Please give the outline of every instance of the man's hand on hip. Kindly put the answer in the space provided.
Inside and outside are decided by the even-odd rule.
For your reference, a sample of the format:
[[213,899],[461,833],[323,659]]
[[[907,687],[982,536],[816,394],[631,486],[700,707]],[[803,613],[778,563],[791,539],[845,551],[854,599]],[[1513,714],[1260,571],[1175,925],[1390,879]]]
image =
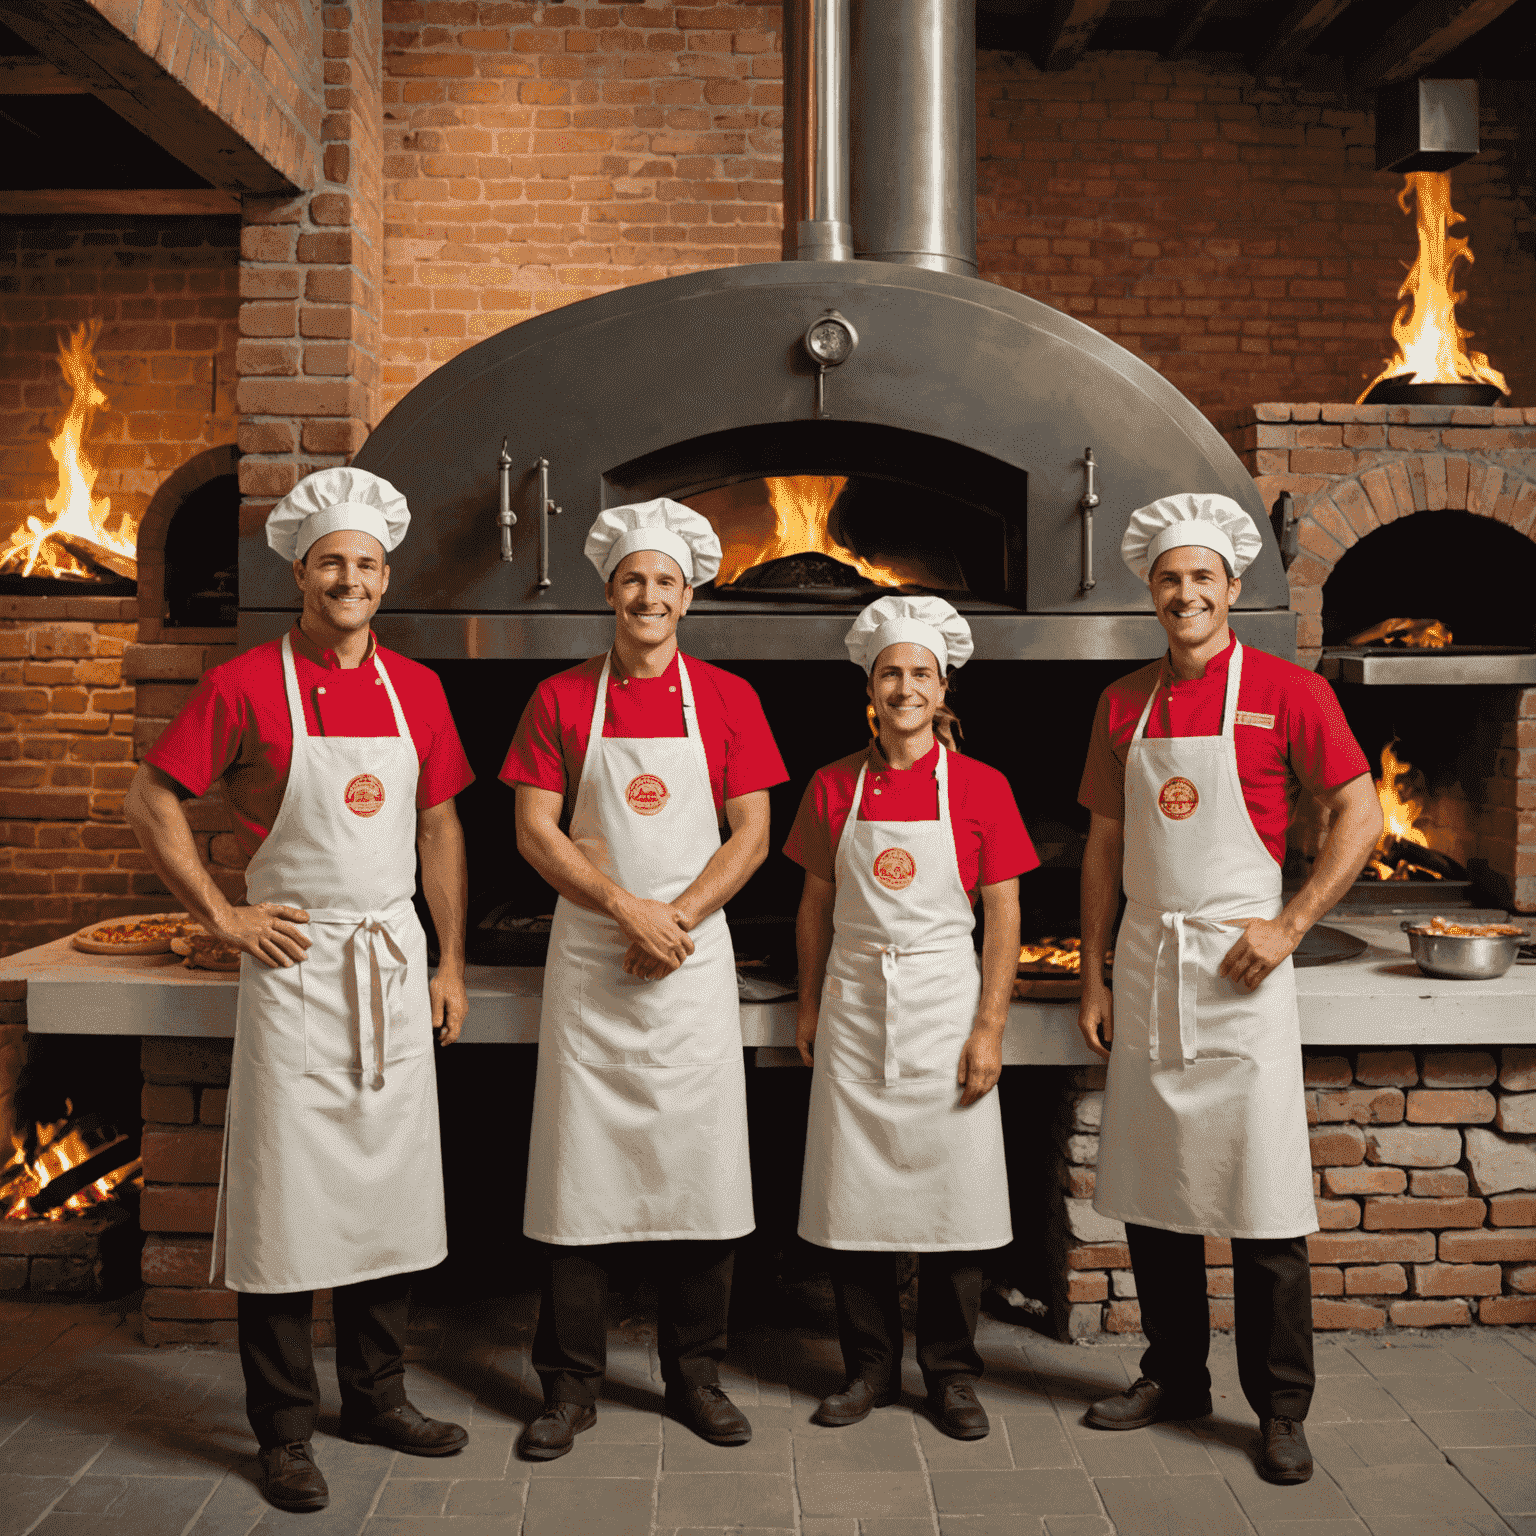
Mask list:
[[1220,966],[1218,974],[1251,992],[1298,946],[1301,936],[1278,921],[1262,919],[1250,919],[1231,925],[1244,927],[1244,933],[1227,953]]
[[270,968],[286,967],[303,960],[312,941],[295,925],[309,922],[309,914],[305,910],[268,903],[260,903],[253,906],[232,907],[223,923],[215,932],[222,941],[252,955]]
[[445,974],[441,969],[429,979],[429,992],[432,1008],[432,1023],[438,1044],[445,1046],[453,1044],[459,1036],[468,1008],[467,992],[462,973]]

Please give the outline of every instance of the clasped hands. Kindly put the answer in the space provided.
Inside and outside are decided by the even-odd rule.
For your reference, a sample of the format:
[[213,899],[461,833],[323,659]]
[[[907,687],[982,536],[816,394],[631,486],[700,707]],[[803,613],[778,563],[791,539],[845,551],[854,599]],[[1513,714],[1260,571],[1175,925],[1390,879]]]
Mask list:
[[676,904],[627,896],[614,907],[612,914],[629,944],[621,963],[624,972],[642,980],[659,980],[679,968],[696,949],[689,932],[697,920],[687,910]]

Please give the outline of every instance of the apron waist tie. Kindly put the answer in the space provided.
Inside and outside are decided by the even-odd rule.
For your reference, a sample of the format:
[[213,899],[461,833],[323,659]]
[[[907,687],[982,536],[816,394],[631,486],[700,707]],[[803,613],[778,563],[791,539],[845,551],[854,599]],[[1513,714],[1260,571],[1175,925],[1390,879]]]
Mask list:
[[1187,929],[1191,927],[1209,932],[1226,932],[1229,924],[1193,916],[1184,911],[1164,911],[1160,913],[1161,930],[1154,962],[1149,1030],[1149,1055],[1153,1062],[1164,1060],[1159,1027],[1159,983],[1164,947],[1171,932],[1175,944],[1178,1059],[1181,1064],[1194,1061],[1196,1053],[1196,1030],[1198,962],[1189,957],[1186,946]]
[[886,997],[886,1004],[882,1021],[883,1087],[900,1081],[901,1074],[897,1052],[897,1028],[899,1021],[898,959],[913,956],[952,953],[962,950],[975,953],[968,939],[962,946],[958,944],[903,948],[899,946],[862,940],[844,942],[841,947],[857,953],[879,956]]
[[[388,976],[398,972],[402,982],[409,963],[391,928],[391,922],[404,908],[394,907],[381,912],[357,914],[331,910],[310,912],[310,921],[351,928],[348,943],[358,1002],[355,1021],[357,1058],[361,1068],[366,1059],[364,1029],[371,1035],[373,1069],[369,1086],[377,1090],[385,1088],[385,1061],[388,1032],[398,1013],[398,995],[392,1004]],[[380,948],[395,962],[386,966]]]

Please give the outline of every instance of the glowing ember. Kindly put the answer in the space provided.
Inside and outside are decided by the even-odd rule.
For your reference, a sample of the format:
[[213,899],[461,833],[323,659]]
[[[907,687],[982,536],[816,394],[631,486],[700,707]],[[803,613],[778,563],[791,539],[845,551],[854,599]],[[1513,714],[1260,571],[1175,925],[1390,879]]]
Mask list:
[[1454,306],[1466,296],[1453,288],[1457,261],[1474,261],[1469,239],[1448,234],[1451,225],[1466,222],[1450,205],[1450,176],[1443,172],[1408,173],[1397,201],[1407,214],[1411,197],[1415,204],[1419,252],[1396,296],[1404,301],[1391,324],[1397,352],[1359,398],[1361,404],[1376,384],[1387,378],[1416,383],[1480,383],[1496,385],[1504,394],[1510,393],[1502,374],[1491,366],[1485,353],[1469,352],[1462,344],[1474,334],[1458,327]]
[[1018,963],[1021,967],[1046,968],[1059,971],[1065,975],[1076,976],[1080,974],[1081,954],[1081,939],[1076,937],[1060,938],[1048,936],[1021,946]]
[[794,555],[819,554],[849,566],[860,576],[880,586],[897,587],[906,584],[927,584],[927,574],[920,566],[897,561],[871,562],[835,540],[829,530],[830,513],[847,480],[845,476],[808,476],[768,477],[764,479],[776,525],[771,536],[756,539],[730,528],[721,528],[723,552],[716,583],[724,587],[749,569]]
[[28,1160],[24,1145],[18,1142],[10,1159],[0,1167],[0,1216],[7,1220],[61,1220],[113,1198],[116,1191],[125,1186],[142,1187],[142,1162],[136,1156],[79,1189],[63,1201],[37,1210],[42,1192],[70,1170],[111,1151],[129,1138],[86,1121],[72,1119],[72,1105],[66,1101],[66,1118],[50,1124],[36,1126],[36,1150]]
[[[1431,845],[1428,836],[1414,824],[1424,815],[1424,802],[1413,786],[1413,766],[1396,758],[1396,739],[1382,748],[1380,777],[1376,784],[1384,822],[1383,831],[1364,872],[1384,880],[1409,879],[1410,862],[1398,855],[1398,845],[1407,844],[1429,849]],[[1437,871],[1415,867],[1417,873],[1439,878]]]
[[103,571],[119,577],[136,578],[136,525],[126,516],[118,517],[116,529],[109,529],[111,501],[91,494],[100,469],[86,458],[82,448],[94,413],[108,401],[96,382],[97,365],[93,350],[100,328],[100,320],[80,324],[60,346],[59,365],[72,391],[71,403],[49,449],[58,464],[58,488],[45,502],[46,518],[34,515],[11,533],[8,543],[0,548],[0,569],[26,576],[38,575],[79,579],[99,579]]
[[1435,649],[1450,646],[1453,642],[1453,634],[1440,620],[1393,618],[1384,621],[1350,638],[1346,643],[1351,646],[1362,646],[1371,644],[1398,645],[1409,648]]

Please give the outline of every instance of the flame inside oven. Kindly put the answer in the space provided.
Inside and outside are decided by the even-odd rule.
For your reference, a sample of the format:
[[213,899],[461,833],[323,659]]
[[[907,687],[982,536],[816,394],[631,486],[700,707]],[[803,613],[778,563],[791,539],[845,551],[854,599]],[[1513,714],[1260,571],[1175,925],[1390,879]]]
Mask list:
[[1396,296],[1402,301],[1391,325],[1397,351],[1356,402],[1363,404],[1375,385],[1387,379],[1423,384],[1483,383],[1496,385],[1506,396],[1509,391],[1502,374],[1491,366],[1485,353],[1468,350],[1463,344],[1474,334],[1458,326],[1454,306],[1467,295],[1454,289],[1456,263],[1474,261],[1469,239],[1448,234],[1449,227],[1466,221],[1451,207],[1449,174],[1444,172],[1409,172],[1397,201],[1406,214],[1414,204],[1419,251]]
[[[0,1169],[0,1218],[8,1220],[62,1220],[116,1197],[120,1190],[142,1188],[144,1171],[132,1139],[92,1116],[74,1117],[72,1104],[66,1101],[66,1117],[55,1122],[37,1124],[32,1138],[17,1138],[11,1158]],[[95,1179],[81,1181],[78,1170],[92,1171],[86,1165],[103,1169]]]
[[1395,739],[1382,748],[1377,791],[1383,814],[1383,832],[1361,876],[1383,880],[1406,880],[1414,878],[1443,879],[1442,871],[1434,866],[1447,861],[1430,857],[1433,847],[1429,835],[1418,823],[1425,818],[1427,806],[1415,783],[1417,776],[1412,764],[1397,758]]
[[1345,643],[1350,646],[1378,645],[1422,649],[1439,649],[1453,645],[1453,635],[1450,629],[1440,620],[1392,618],[1383,621],[1349,638]]
[[71,389],[70,405],[48,449],[59,467],[56,492],[44,501],[46,516],[32,515],[14,529],[0,549],[0,571],[26,576],[38,576],[87,581],[117,578],[137,579],[136,524],[124,514],[113,522],[110,499],[92,494],[100,468],[87,457],[83,446],[95,413],[109,402],[97,383],[98,367],[94,352],[101,321],[95,320],[77,326],[59,346],[59,367]]

